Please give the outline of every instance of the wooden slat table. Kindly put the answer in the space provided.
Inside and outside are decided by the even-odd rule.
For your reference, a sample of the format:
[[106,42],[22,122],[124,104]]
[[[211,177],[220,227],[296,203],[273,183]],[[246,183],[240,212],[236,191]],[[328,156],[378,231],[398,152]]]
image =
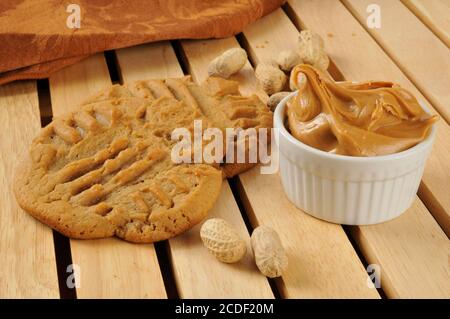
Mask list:
[[[286,5],[248,27],[237,37],[215,40],[189,40],[149,44],[123,49],[107,54],[108,64],[103,54],[98,54],[52,75],[46,87],[45,82],[27,81],[0,86],[0,257],[4,264],[0,272],[0,297],[75,298],[266,298],[414,298],[425,297],[450,298],[450,190],[450,132],[449,121],[450,53],[448,47],[449,21],[449,7],[445,0],[424,1],[420,0],[387,1],[335,0],[317,1],[289,1]],[[377,79],[394,81],[409,89],[441,115],[436,142],[430,156],[416,200],[406,213],[393,221],[378,225],[354,227],[335,225],[313,218],[293,206],[284,195],[278,175],[261,175],[258,167],[223,183],[222,194],[209,215],[228,219],[247,240],[252,229],[263,223],[277,230],[289,256],[289,268],[281,278],[269,280],[260,274],[254,265],[250,250],[244,260],[234,266],[220,263],[201,246],[198,226],[180,236],[156,245],[134,245],[115,239],[85,241],[64,239],[33,219],[18,207],[11,190],[15,165],[49,114],[59,115],[70,110],[89,95],[118,81],[122,83],[140,79],[174,77],[190,74],[196,82],[206,79],[208,62],[226,49],[242,46],[248,53],[249,60],[245,67],[231,78],[238,81],[243,94],[256,94],[265,102],[267,98],[254,75],[254,65],[275,57],[280,50],[293,48],[301,29],[312,29],[323,36],[332,64],[328,72],[337,80],[358,80]],[[365,27],[366,5],[377,2],[382,9],[383,29],[370,29]],[[365,269],[369,263],[381,266],[381,289],[377,290],[367,284],[368,274]],[[76,264],[79,287],[71,288],[65,283],[71,274],[66,267],[71,263]]]

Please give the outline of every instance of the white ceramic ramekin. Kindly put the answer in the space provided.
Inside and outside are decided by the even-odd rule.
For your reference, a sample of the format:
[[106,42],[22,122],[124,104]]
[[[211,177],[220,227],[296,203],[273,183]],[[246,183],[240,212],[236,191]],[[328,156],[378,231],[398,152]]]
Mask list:
[[[433,125],[431,132],[425,140],[410,149],[391,155],[372,157],[356,157],[331,154],[311,147],[299,141],[290,134],[284,124],[286,116],[285,111],[286,103],[296,92],[281,100],[274,113],[274,127],[279,130],[275,137],[279,152],[279,161],[282,184],[287,196],[297,207],[318,218],[335,223],[351,225],[365,225],[383,222],[397,217],[407,209],[413,201],[421,180],[427,156],[430,152],[434,140],[436,127]],[[421,102],[422,107],[428,110]]]

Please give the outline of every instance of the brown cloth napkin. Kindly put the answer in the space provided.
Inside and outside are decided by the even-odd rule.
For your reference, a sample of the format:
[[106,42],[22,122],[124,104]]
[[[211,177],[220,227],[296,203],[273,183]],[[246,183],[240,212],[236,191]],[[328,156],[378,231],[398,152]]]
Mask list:
[[[0,0],[0,84],[20,79],[32,79],[48,77],[51,73],[76,62],[96,52],[126,47],[149,42],[174,39],[222,38],[234,35],[242,31],[244,27],[279,7],[286,0],[146,0],[70,0],[66,1],[56,0]],[[77,4],[80,9],[80,28],[69,28],[66,21],[73,22],[75,12],[69,4]]]

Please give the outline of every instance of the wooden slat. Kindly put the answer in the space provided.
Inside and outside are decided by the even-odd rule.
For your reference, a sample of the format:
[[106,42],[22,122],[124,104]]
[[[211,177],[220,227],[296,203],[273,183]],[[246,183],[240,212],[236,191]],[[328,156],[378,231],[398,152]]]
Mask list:
[[[289,267],[285,274],[276,282],[282,296],[286,298],[343,298],[347,297],[362,298],[379,298],[378,293],[373,289],[369,289],[366,284],[367,273],[355,252],[341,226],[323,222],[304,213],[293,206],[286,198],[281,186],[278,174],[270,175],[260,175],[259,166],[239,176],[241,186],[240,191],[254,227],[263,224],[274,228],[279,234],[289,256]],[[199,82],[207,77],[207,66],[209,61],[222,52],[230,48],[240,46],[234,37],[220,40],[190,41],[182,41],[182,47],[186,56],[190,72]],[[255,79],[253,70],[249,63],[233,79],[240,81],[240,90],[245,94],[257,93],[267,99]],[[284,49],[290,36],[283,34],[280,38],[278,50]],[[257,27],[259,34],[268,32],[269,36],[268,41],[276,41],[268,30]]]
[[152,44],[137,46],[120,50],[116,50],[118,65],[122,82],[129,82],[146,79],[153,78],[159,79],[163,78],[180,77],[184,76],[183,72],[179,64],[173,48],[169,42],[158,42]]
[[[410,91],[419,99],[433,107],[378,45],[340,2],[325,0],[323,6],[313,1],[291,1],[287,3],[292,9],[293,20],[302,28],[310,28],[322,35],[326,43],[326,50],[341,73],[347,79],[356,81],[373,80],[392,80]],[[419,195],[448,236],[450,236],[450,198],[448,190],[441,185],[447,185],[450,178],[450,127],[441,119],[437,124],[437,134],[433,149],[427,161]]]
[[[175,278],[180,298],[273,298],[273,294],[266,278],[259,273],[254,263],[249,246],[246,257],[236,265],[223,264],[216,260],[202,245],[199,235],[200,224],[184,234],[169,240],[169,245]],[[164,42],[118,50],[117,55],[122,77],[125,82],[130,82],[134,80],[150,78],[182,77],[183,73],[170,43]],[[219,199],[215,206],[210,212],[209,217],[218,217],[223,218],[233,224],[242,236],[249,242],[249,236],[238,207],[234,199],[227,181],[224,181]]]
[[76,110],[76,107],[86,99],[90,95],[98,92],[111,84],[109,73],[103,55],[99,54],[87,59],[86,59],[72,66],[52,74],[49,79],[52,107],[53,116],[59,116],[65,113]]
[[[450,281],[448,262],[448,242],[444,233],[422,204],[418,198],[404,215],[393,221],[373,226],[354,227],[353,231],[363,253],[369,263],[378,263],[382,270],[382,287],[388,297],[396,298],[409,297],[448,297]],[[340,2],[328,1],[324,5],[311,1],[290,1],[289,5],[292,11],[293,17],[301,28],[309,28],[321,34],[326,40],[326,48],[331,58],[344,77],[351,80],[384,79],[396,81],[419,95],[410,82],[401,73]],[[445,172],[437,170],[443,166],[433,165],[434,160],[429,160],[427,164],[429,181]],[[439,148],[438,143],[444,143],[442,139],[435,144],[435,152],[431,156],[440,163],[448,162],[448,153],[435,154]],[[433,191],[439,192],[444,200],[449,193],[438,189],[449,182],[447,176]],[[285,23],[277,22],[279,27],[288,24],[287,18]],[[441,124],[440,131],[448,126]],[[387,234],[389,239],[381,240]],[[435,262],[423,262],[431,259]]]
[[424,218],[429,216],[426,208],[420,200],[416,200],[408,212],[392,221],[378,225],[357,227],[352,227],[351,232],[368,261],[373,264],[381,265],[381,277],[382,287],[387,296],[397,298],[450,298],[450,267],[449,262],[450,242],[443,232],[436,231],[437,227],[436,222],[431,218]]
[[449,74],[450,66],[450,50],[398,0],[377,0],[381,10],[381,28],[366,28],[366,22],[367,14],[366,9],[368,5],[373,3],[373,0],[343,0],[347,7],[374,38],[418,88],[432,103],[446,121],[450,123],[450,78]]
[[450,2],[447,0],[402,0],[403,3],[425,24],[450,48]]
[[[80,288],[77,288],[77,298],[166,298],[166,293],[155,250],[153,245],[143,245],[131,244],[115,238],[96,240],[70,240],[73,263],[80,266]],[[111,83],[106,63],[102,54],[98,54],[60,71],[50,77],[50,89],[53,113],[55,115],[60,115],[66,112],[74,110],[77,105],[89,96],[112,84]]]
[[12,189],[16,166],[28,149],[31,142],[40,129],[39,109],[36,82],[32,81],[8,84],[0,87],[0,210],[1,214],[0,231],[0,258],[2,266],[0,272],[0,298],[59,298],[59,292],[52,230],[35,220],[17,205]]

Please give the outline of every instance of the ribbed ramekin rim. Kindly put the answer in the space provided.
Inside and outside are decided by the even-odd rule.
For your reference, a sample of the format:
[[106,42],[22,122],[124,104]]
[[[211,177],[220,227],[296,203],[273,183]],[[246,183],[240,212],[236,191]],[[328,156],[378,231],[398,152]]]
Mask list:
[[[280,136],[286,139],[296,147],[300,148],[317,156],[333,160],[358,163],[367,163],[382,162],[396,160],[400,160],[409,157],[414,156],[427,150],[433,142],[436,131],[436,123],[433,124],[431,131],[425,140],[410,148],[401,152],[392,154],[368,157],[361,157],[328,153],[305,144],[298,140],[289,133],[284,124],[285,113],[284,110],[288,100],[298,92],[296,90],[281,100],[275,109],[273,123],[275,129],[279,129]],[[419,101],[424,110],[429,113],[429,109],[424,102]]]

